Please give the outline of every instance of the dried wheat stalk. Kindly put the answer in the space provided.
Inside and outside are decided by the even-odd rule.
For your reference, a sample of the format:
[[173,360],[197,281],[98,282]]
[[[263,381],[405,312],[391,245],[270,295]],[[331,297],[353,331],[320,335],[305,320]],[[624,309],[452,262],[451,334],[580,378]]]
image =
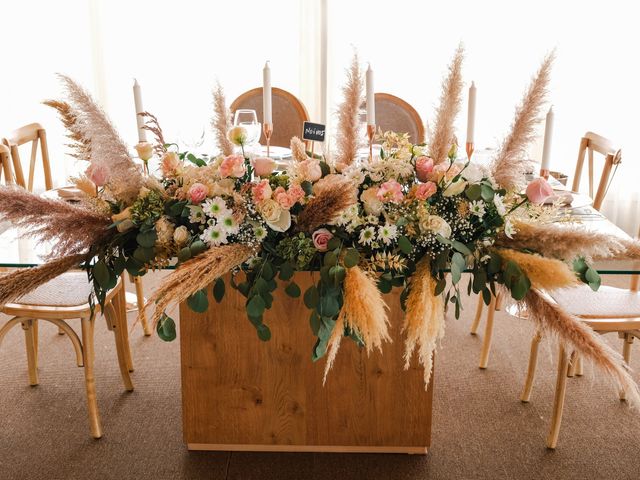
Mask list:
[[64,126],[68,130],[67,137],[74,142],[67,145],[73,151],[69,154],[77,159],[89,161],[91,156],[91,147],[90,140],[84,137],[80,128],[77,122],[77,116],[73,111],[71,107],[68,103],[54,100],[47,100],[42,103],[52,108],[57,111]]
[[296,229],[300,231],[311,233],[319,227],[333,222],[340,214],[344,210],[352,205],[357,201],[357,197],[354,193],[354,186],[348,179],[336,176],[333,176],[334,180],[317,184],[316,187],[321,186],[321,188],[314,188],[314,197],[305,205],[303,210],[298,215],[296,221]]

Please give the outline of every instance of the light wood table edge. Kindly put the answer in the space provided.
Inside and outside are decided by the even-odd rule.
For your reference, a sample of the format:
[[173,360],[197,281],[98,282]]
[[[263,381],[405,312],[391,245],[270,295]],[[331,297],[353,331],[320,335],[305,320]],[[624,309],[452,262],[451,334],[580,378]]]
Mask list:
[[379,453],[402,454],[413,454],[426,455],[428,452],[428,447],[379,446],[339,446],[331,445],[327,446],[311,445],[263,445],[257,444],[253,445],[243,444],[218,444],[196,443],[188,443],[187,448],[191,451],[241,451],[246,452],[304,452],[327,453]]

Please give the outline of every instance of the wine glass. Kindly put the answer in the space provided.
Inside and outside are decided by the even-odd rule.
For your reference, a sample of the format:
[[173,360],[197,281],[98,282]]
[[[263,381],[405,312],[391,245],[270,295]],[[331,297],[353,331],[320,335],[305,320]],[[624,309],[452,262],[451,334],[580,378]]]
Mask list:
[[257,120],[257,115],[255,110],[247,109],[239,109],[235,111],[234,120],[234,126],[242,126],[247,132],[247,137],[246,144],[250,146],[258,143],[261,135],[261,125]]

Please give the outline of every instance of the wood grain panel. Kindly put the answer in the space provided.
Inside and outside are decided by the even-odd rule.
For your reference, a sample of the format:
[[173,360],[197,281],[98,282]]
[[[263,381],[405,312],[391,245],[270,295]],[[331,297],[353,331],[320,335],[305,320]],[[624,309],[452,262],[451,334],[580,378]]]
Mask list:
[[[186,305],[180,305],[184,440],[191,449],[314,451],[400,451],[424,453],[430,444],[432,383],[425,392],[422,371],[415,360],[408,372],[403,370],[403,340],[400,334],[402,319],[398,291],[386,296],[390,311],[392,343],[385,345],[382,353],[367,354],[348,339],[344,339],[333,368],[324,387],[322,383],[324,360],[311,362],[311,349],[315,341],[309,325],[309,312],[302,300],[288,297],[282,288],[275,292],[273,307],[264,317],[272,332],[272,339],[266,343],[260,341],[245,314],[243,297],[229,286],[222,304],[215,303],[209,290],[210,309],[204,314],[193,313]],[[310,273],[297,273],[295,279],[303,291],[313,282]]]

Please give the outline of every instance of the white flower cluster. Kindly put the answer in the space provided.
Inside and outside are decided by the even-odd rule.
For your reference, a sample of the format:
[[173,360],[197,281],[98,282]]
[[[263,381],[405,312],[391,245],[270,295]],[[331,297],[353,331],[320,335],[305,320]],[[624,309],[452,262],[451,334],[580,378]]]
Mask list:
[[375,246],[376,240],[387,246],[391,244],[398,236],[398,230],[396,225],[385,223],[385,224],[377,227],[373,226],[369,226],[361,230],[358,241],[361,245],[370,246]]
[[221,197],[213,197],[205,201],[202,205],[202,210],[206,218],[207,227],[201,236],[201,239],[210,246],[216,246],[228,243],[228,236],[239,233],[239,225],[233,214],[232,210],[227,207],[225,200]]

